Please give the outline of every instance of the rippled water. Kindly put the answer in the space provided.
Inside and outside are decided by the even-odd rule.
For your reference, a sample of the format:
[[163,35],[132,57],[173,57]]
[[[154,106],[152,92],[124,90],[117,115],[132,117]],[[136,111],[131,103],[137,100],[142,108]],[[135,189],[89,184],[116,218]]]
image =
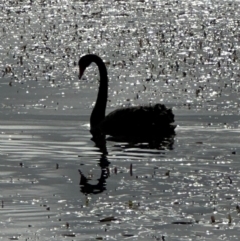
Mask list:
[[[0,20],[0,96],[1,100],[0,113],[0,208],[1,240],[172,240],[238,240],[240,223],[238,211],[239,195],[239,148],[239,76],[239,44],[240,36],[239,1],[78,1],[68,0],[8,1],[2,0],[0,4],[1,15]],[[87,70],[83,79],[79,82],[76,64],[80,56],[87,53],[98,53],[107,64],[110,78],[108,112],[117,107],[161,102],[172,108],[178,125],[175,137],[155,148],[145,143],[137,144],[108,141],[100,146],[91,141],[89,130],[89,118],[97,93],[97,70],[94,65]]]

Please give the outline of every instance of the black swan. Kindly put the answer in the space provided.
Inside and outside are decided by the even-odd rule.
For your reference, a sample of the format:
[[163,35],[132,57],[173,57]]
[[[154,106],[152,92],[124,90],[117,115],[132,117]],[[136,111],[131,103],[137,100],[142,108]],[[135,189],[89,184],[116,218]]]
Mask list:
[[91,134],[95,137],[109,135],[118,138],[124,137],[129,138],[146,138],[149,140],[156,138],[175,134],[174,130],[176,126],[171,124],[174,122],[174,116],[171,109],[166,108],[165,105],[160,104],[156,104],[152,106],[145,106],[121,108],[114,111],[105,116],[108,94],[108,76],[106,67],[103,61],[99,56],[92,54],[88,54],[81,57],[79,61],[79,78],[80,80],[86,68],[93,62],[98,66],[100,77],[100,82],[98,96],[90,118]]

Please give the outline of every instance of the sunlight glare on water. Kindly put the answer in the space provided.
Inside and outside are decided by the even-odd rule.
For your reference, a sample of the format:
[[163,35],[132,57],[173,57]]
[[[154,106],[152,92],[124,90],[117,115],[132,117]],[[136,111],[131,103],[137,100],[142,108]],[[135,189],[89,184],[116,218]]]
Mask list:
[[[0,137],[0,208],[1,240],[160,240],[165,241],[194,240],[239,240],[239,154],[240,150],[239,137],[240,128],[239,117],[239,58],[239,40],[240,36],[239,1],[128,1],[22,0],[7,1],[2,0],[0,4],[1,15],[0,28],[0,96],[1,100]],[[89,117],[96,100],[98,84],[98,70],[94,64],[89,67],[80,81],[78,77],[78,59],[88,53],[94,53],[103,58],[109,73],[109,91],[107,112],[123,106],[135,106],[160,102],[173,109],[177,126],[176,136],[158,143],[140,143],[116,142],[111,139],[99,146],[92,141],[89,129]]]

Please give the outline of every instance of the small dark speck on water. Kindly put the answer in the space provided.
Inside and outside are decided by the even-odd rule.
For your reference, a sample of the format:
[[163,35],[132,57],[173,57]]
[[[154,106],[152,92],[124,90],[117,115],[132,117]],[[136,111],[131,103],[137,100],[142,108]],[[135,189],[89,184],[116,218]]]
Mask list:
[[164,174],[169,177],[170,175],[170,170],[169,170]]
[[238,204],[236,207],[237,212],[240,213],[240,206]]
[[112,217],[107,217],[99,220],[99,222],[109,222],[117,220],[115,217],[111,216]]
[[76,234],[72,233],[68,234],[62,234],[63,237],[76,237]]
[[228,177],[228,178],[230,182],[230,184],[232,184],[232,180],[231,177]]

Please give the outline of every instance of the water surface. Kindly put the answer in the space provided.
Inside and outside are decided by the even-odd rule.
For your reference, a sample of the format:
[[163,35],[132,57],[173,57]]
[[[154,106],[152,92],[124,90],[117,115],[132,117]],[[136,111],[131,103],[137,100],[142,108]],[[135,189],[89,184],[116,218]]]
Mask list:
[[[1,12],[0,35],[1,74],[0,91],[1,104],[0,109],[0,160],[1,212],[0,219],[2,240],[132,240],[238,240],[239,224],[238,204],[239,200],[239,84],[239,1],[127,1],[30,1],[17,1],[3,1],[0,5]],[[105,146],[95,145],[89,132],[89,117],[96,97],[98,73],[94,65],[88,68],[82,81],[77,80],[77,63],[80,56],[87,53],[95,53],[103,57],[109,72],[109,98],[107,112],[119,107],[161,102],[172,108],[176,118],[176,135],[171,141],[171,145],[163,143],[156,149],[146,143],[137,144],[122,142],[107,141]]]

